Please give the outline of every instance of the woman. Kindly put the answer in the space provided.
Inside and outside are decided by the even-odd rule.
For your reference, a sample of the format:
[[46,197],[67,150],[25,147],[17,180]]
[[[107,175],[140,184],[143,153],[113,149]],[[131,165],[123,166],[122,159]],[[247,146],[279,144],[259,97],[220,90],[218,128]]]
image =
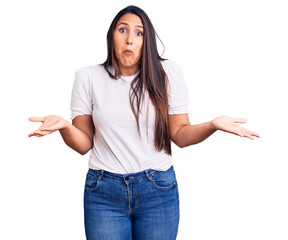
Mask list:
[[108,54],[107,59],[102,65],[95,65],[79,69],[76,73],[72,94],[71,108],[72,112],[72,124],[59,116],[33,117],[30,121],[43,122],[41,127],[28,135],[40,137],[59,130],[63,139],[68,146],[83,155],[90,150],[89,169],[86,177],[84,197],[85,230],[87,239],[110,239],[163,240],[176,239],[179,220],[179,203],[177,183],[172,163],[171,141],[181,148],[196,144],[206,139],[217,130],[221,130],[252,139],[259,134],[241,127],[238,123],[243,123],[247,120],[222,116],[203,124],[191,125],[188,118],[188,110],[187,105],[189,101],[188,93],[179,65],[169,60],[164,60],[159,56],[156,45],[156,33],[146,13],[140,8],[133,6],[129,6],[117,14],[112,22],[107,35]]

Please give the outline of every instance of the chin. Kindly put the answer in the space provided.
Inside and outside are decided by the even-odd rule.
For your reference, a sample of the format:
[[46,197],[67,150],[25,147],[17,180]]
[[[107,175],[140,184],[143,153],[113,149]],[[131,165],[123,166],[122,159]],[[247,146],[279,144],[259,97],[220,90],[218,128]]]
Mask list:
[[122,60],[121,65],[127,68],[132,67],[134,67],[137,63],[138,62],[127,61],[123,61]]

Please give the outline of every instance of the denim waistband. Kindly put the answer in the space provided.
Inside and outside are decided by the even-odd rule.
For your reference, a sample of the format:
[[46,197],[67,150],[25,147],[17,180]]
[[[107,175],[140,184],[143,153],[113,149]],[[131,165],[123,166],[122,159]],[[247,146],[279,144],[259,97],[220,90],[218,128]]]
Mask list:
[[[120,181],[133,181],[141,179],[145,177],[146,177],[150,179],[152,178],[150,177],[159,172],[163,172],[163,171],[151,169],[148,169],[140,172],[127,174],[120,174],[114,173],[107,171],[103,170],[99,170],[91,169],[90,167],[89,171],[93,173],[97,174],[100,179],[104,176]],[[167,170],[165,171],[173,171],[174,169],[172,164],[171,167]]]

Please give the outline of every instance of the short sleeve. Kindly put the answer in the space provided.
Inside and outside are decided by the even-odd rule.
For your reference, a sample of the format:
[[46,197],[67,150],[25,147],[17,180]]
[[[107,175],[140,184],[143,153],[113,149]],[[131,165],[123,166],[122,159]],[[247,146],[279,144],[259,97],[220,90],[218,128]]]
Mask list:
[[90,92],[90,84],[88,74],[86,69],[82,68],[75,72],[75,78],[73,87],[72,91],[71,102],[71,119],[73,119],[78,116],[81,115],[92,115],[92,100]]
[[180,114],[190,113],[190,107],[189,109],[190,100],[186,83],[184,79],[182,71],[178,64],[173,61],[169,60],[165,60],[163,64],[164,69],[168,78],[169,83],[168,86],[168,95],[169,111],[169,115]]

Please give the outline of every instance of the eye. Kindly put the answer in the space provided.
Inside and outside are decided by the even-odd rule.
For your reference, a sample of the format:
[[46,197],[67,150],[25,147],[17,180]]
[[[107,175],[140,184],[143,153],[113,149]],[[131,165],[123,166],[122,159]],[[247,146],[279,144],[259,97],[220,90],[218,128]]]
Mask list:
[[120,27],[119,32],[124,33],[128,32],[127,31],[125,28],[121,28]]
[[140,30],[138,33],[137,31],[137,36],[143,36],[143,34]]

